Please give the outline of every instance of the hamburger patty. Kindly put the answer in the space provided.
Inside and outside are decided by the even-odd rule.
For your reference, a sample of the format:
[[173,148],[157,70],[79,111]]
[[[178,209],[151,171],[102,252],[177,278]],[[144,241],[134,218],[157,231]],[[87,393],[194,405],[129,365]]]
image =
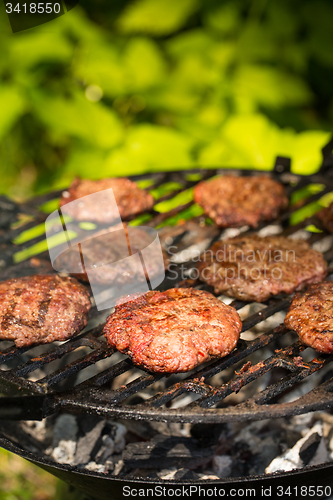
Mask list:
[[214,243],[210,249],[204,253],[198,266],[199,278],[214,287],[215,293],[220,293],[243,300],[261,302],[265,301],[273,295],[284,292],[289,294],[302,288],[305,284],[320,281],[325,278],[327,271],[327,265],[321,253],[312,249],[305,241],[292,239],[281,236],[260,237],[256,235],[248,235]]
[[329,232],[333,233],[333,201],[328,207],[324,208],[321,210],[316,214],[319,219],[320,219],[324,226]]
[[0,339],[14,341],[17,347],[28,346],[35,344],[43,344],[58,340],[66,340],[83,329],[87,323],[87,315],[91,307],[89,294],[85,287],[77,282],[75,278],[62,278],[56,275],[36,275],[27,277],[8,280],[0,283]]
[[[123,285],[128,283],[146,280],[145,276],[142,273],[142,268],[141,261],[130,259],[125,259],[129,254],[129,250],[132,255],[149,246],[152,240],[151,236],[142,229],[138,227],[131,227],[126,229],[128,238],[127,238],[122,226],[116,231],[103,230],[95,234],[92,238],[88,238],[81,247],[85,268],[89,270],[89,279],[87,273],[78,272],[81,267],[81,256],[77,246],[71,247],[57,258],[56,264],[58,269],[67,272],[81,280],[101,285],[111,285],[119,283]],[[159,247],[155,245],[149,249],[149,275],[152,277],[161,273],[161,263],[166,270],[169,261],[166,252],[162,251]],[[111,263],[117,263],[117,266],[102,265],[102,263],[106,264]],[[163,258],[163,262],[160,261],[160,254],[161,250]]]
[[257,227],[259,222],[275,219],[282,208],[288,207],[288,199],[285,193],[283,185],[267,176],[246,176],[238,177],[231,175],[224,175],[209,181],[201,181],[194,189],[194,198],[197,203],[202,206],[206,214],[210,217],[221,227],[239,227],[244,225],[248,225],[252,227]]
[[[154,200],[151,194],[140,188],[133,182],[126,178],[109,178],[98,180],[81,179],[76,178],[72,183],[68,190],[64,192],[60,201],[60,206],[63,206],[73,201],[91,194],[112,188],[121,219],[127,219],[131,216],[143,212],[152,208],[154,204]],[[88,198],[78,203],[67,207],[66,213],[77,220],[84,221],[93,221],[101,223],[110,223],[118,218],[118,211],[111,206],[109,196],[105,196],[101,193],[97,203],[94,199]]]
[[236,346],[242,326],[241,321],[235,309],[223,303],[208,292],[192,289],[170,289],[165,292],[153,291],[116,307],[114,313],[109,316],[104,331],[109,346],[129,355],[135,364],[150,371],[164,373],[185,372],[214,357],[223,357],[230,353]]
[[285,319],[285,325],[289,328],[297,332],[301,341],[307,345],[320,352],[329,353],[333,353],[333,283],[328,281],[323,282],[310,285],[304,292],[295,294],[294,298]]

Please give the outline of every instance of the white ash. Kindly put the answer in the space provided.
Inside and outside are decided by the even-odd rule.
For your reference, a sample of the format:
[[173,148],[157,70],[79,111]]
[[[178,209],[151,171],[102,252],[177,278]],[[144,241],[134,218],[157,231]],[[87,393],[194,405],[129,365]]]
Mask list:
[[77,422],[75,416],[68,414],[62,414],[57,418],[53,431],[53,441],[52,446],[53,448],[57,446],[61,440],[67,440],[71,441],[71,440],[75,441],[78,431],[78,427]]
[[60,440],[57,447],[55,447],[52,451],[51,456],[55,461],[60,463],[63,464],[72,464],[74,460],[76,449],[76,443],[75,441],[67,440]]
[[232,469],[233,460],[232,459],[229,455],[217,455],[213,457],[213,470],[217,477],[220,478],[226,478],[230,476]]
[[170,262],[177,264],[188,262],[189,260],[196,259],[200,256],[200,254],[206,250],[211,240],[211,238],[209,238],[199,243],[192,245],[189,247],[177,253],[172,254],[172,256],[170,256]]
[[53,435],[52,450],[49,451],[54,460],[60,463],[73,464],[77,443],[76,439],[78,431],[78,427],[75,416],[65,414],[64,415],[60,415],[55,424],[53,431]]
[[[156,422],[124,421],[118,422],[92,416],[63,414],[56,418],[50,417],[51,422],[30,426],[30,434],[41,432],[48,436],[43,429],[52,429],[53,434],[52,446],[46,451],[56,462],[75,465],[80,469],[116,476],[137,478],[150,477],[159,480],[171,480],[180,481],[188,479],[202,481],[267,474],[282,470],[286,471],[323,463],[333,460],[333,416],[325,412],[313,412],[298,416],[247,422],[231,422],[223,424],[199,424],[199,428],[190,424]],[[148,444],[156,442],[152,436],[159,437],[158,441],[166,442],[175,436],[185,437],[194,441],[206,450],[211,447],[211,456],[193,464],[188,456],[181,460],[177,454],[177,464],[159,468],[159,459],[151,459],[148,465],[128,466],[123,451],[133,442],[143,443],[148,451],[153,448]],[[80,460],[85,455],[78,451],[80,443],[86,453],[85,461]],[[166,457],[170,456],[166,449]],[[81,429],[88,429],[85,433]],[[86,417],[89,424],[85,423]],[[195,433],[191,432],[196,427]]]
[[245,232],[249,229],[249,226],[243,226],[240,228],[226,228],[223,232],[220,238],[221,240],[225,240],[227,239],[236,237],[241,234]]
[[106,469],[105,465],[98,464],[95,462],[89,462],[85,467],[87,470],[95,472],[104,473],[105,473]]
[[[289,449],[283,454],[272,461],[265,471],[267,473],[272,473],[280,471],[289,471],[295,469],[301,468],[305,465],[318,465],[329,461],[329,455],[327,447],[323,439],[323,426],[321,423],[317,423],[308,431],[306,435],[295,444],[293,448]],[[311,458],[311,450],[309,451],[310,455],[310,459],[305,461],[306,451],[306,444],[310,441],[309,447],[311,447],[315,450]]]
[[277,235],[282,232],[282,226],[279,224],[270,224],[272,225],[268,225],[259,230],[257,234],[261,237],[263,237]]
[[333,245],[333,236],[331,235],[329,235],[319,240],[312,245],[313,249],[314,249],[320,252],[324,253],[331,249]]
[[289,236],[291,239],[300,240],[308,240],[311,236],[312,233],[309,232],[304,229],[301,229],[293,233]]

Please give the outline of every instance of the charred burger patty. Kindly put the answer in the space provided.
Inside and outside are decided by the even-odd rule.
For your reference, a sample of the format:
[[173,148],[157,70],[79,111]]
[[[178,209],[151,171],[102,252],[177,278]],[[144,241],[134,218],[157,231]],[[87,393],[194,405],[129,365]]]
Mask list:
[[277,217],[281,209],[285,208],[288,204],[288,199],[285,193],[283,185],[267,176],[245,176],[239,177],[231,175],[224,175],[209,181],[202,181],[194,188],[194,200],[204,209],[205,213],[215,221],[218,226],[225,227],[239,227],[244,225],[248,225],[252,227],[257,227],[259,222],[265,220],[271,220]]
[[33,276],[7,280],[0,283],[0,339],[13,340],[17,347],[48,343],[57,340],[63,341],[81,331],[87,325],[87,315],[91,307],[89,294],[85,287],[77,282],[75,278],[62,278],[56,275],[36,275]]
[[126,220],[131,216],[143,212],[152,208],[154,204],[154,200],[151,194],[140,188],[133,182],[126,178],[107,178],[99,180],[92,180],[86,179],[82,180],[77,178],[72,183],[68,190],[64,192],[60,201],[60,207],[64,206],[83,197],[112,188],[118,210],[116,210],[110,204],[109,197],[105,196],[101,193],[97,203],[95,199],[86,198],[75,204],[66,207],[66,213],[77,220],[84,221],[93,221],[101,223],[110,223],[117,219],[119,210],[120,219]]
[[312,249],[304,240],[297,240],[281,236],[260,237],[256,235],[239,237],[214,243],[210,249],[204,253],[198,266],[199,278],[214,287],[215,293],[221,293],[241,300],[262,302],[281,292],[290,293],[300,289],[306,284],[323,280],[327,273],[327,265],[321,253]]
[[329,353],[333,353],[333,283],[328,281],[313,284],[308,287],[306,291],[297,293],[294,298],[285,319],[285,325],[289,328],[297,332],[302,342],[320,352]]
[[241,321],[235,309],[223,303],[208,292],[192,289],[171,289],[164,292],[152,291],[124,304],[117,306],[114,313],[109,316],[104,331],[109,346],[129,355],[135,364],[153,372],[168,373],[184,372],[192,369],[198,365],[215,357],[223,357],[230,353],[236,346],[242,326]]

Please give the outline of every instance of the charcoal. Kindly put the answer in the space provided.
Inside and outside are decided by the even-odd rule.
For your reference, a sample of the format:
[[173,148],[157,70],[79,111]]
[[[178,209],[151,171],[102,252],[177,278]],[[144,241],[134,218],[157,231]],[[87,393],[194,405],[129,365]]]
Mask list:
[[67,414],[61,414],[56,421],[53,432],[53,440],[52,447],[54,448],[58,445],[60,441],[76,441],[78,431],[78,427],[76,419],[73,415]]
[[222,432],[226,428],[226,424],[194,424],[191,428],[191,435],[198,440],[199,445],[204,447],[207,446],[211,446],[217,443]]
[[105,435],[101,437],[102,441],[102,445],[99,449],[94,458],[96,462],[96,463],[101,464],[105,463],[112,455],[114,452],[114,442],[110,436],[106,435]]
[[192,438],[157,435],[151,441],[147,442],[134,443],[128,444],[123,453],[122,457],[125,465],[129,467],[156,468],[156,463],[161,467],[166,467],[176,466],[181,467],[185,461],[188,468],[194,468],[198,466],[203,465],[209,461],[215,453],[211,447],[203,448],[199,446],[197,440]]
[[[77,447],[74,461],[74,465],[83,464],[90,462],[90,458],[93,454],[94,448],[98,448],[97,443],[101,435],[103,429],[105,425],[105,421],[100,421],[83,436],[80,437],[77,443]],[[87,426],[88,428],[91,426]]]
[[[306,435],[295,444],[293,448],[289,449],[283,454],[272,461],[266,469],[266,473],[270,473],[278,471],[287,471],[303,467],[305,465],[315,465],[328,461],[329,459],[328,451],[324,442],[323,435],[323,424],[319,422],[314,425],[314,427],[308,431]],[[307,461],[306,464],[303,462],[303,458]],[[303,457],[301,457],[301,449]]]
[[311,461],[315,454],[317,450],[321,440],[321,436],[316,432],[313,432],[309,437],[306,442],[302,445],[299,451],[299,453],[300,457],[303,462],[304,465],[307,465]]

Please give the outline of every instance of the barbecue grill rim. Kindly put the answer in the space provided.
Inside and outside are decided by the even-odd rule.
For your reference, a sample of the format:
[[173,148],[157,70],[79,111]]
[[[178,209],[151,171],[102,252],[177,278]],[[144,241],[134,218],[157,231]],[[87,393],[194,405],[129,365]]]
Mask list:
[[[268,474],[215,480],[209,479],[203,481],[197,480],[169,480],[142,478],[138,477],[134,478],[112,476],[71,466],[66,464],[59,464],[47,458],[42,457],[21,448],[0,433],[0,446],[5,449],[47,470],[52,473],[52,470],[62,471],[64,475],[68,474],[68,479],[70,483],[70,476],[79,478],[82,477],[87,477],[98,480],[111,481],[119,485],[132,484],[136,486],[140,484],[145,485],[193,485],[222,485],[245,484],[248,486],[262,485],[267,486],[273,481],[291,480],[300,477],[300,484],[312,484],[308,481],[313,479],[313,484],[318,484],[318,477],[324,473],[327,474],[328,479],[333,471],[333,466],[330,462],[314,466],[306,466],[301,469],[295,469],[286,472],[284,471]],[[328,168],[311,175],[293,174],[286,170],[282,172],[258,169],[254,170],[241,168],[224,169],[220,167],[204,169],[199,168],[155,173],[151,173],[128,176],[133,180],[138,179],[155,178],[162,174],[171,175],[179,175],[210,172],[214,171],[218,174],[224,174],[230,172],[236,174],[251,175],[255,175],[263,173],[272,176],[280,178],[286,174],[294,176],[297,179],[308,178],[313,182],[320,182],[324,175],[329,173]],[[29,200],[28,205],[34,205],[41,196]],[[332,178],[328,180],[331,185]],[[306,473],[307,478],[303,479]]]
[[139,477],[135,478],[125,478],[108,475],[104,473],[100,473],[86,469],[80,469],[74,466],[54,462],[47,458],[41,457],[37,458],[34,454],[17,446],[7,438],[0,434],[0,446],[5,449],[41,467],[45,466],[53,469],[57,469],[68,473],[108,480],[126,484],[132,482],[135,486],[139,483],[150,485],[160,485],[161,483],[169,486],[176,485],[199,485],[204,486],[208,484],[216,485],[217,484],[249,483],[263,481],[268,482],[274,479],[280,479],[294,477],[299,475],[315,473],[326,469],[329,472],[333,472],[333,463],[325,463],[318,465],[310,466],[306,466],[300,469],[294,469],[290,471],[283,471],[267,474],[248,476],[231,477],[215,480],[211,479],[203,480],[180,480],[182,481],[143,478]]
[[[213,175],[217,172],[225,174],[230,171],[234,173],[241,172],[250,175],[257,175],[265,172],[269,176],[276,177],[280,179],[285,175],[288,175],[288,180],[290,183],[290,174],[292,180],[294,176],[298,181],[300,178],[307,179],[309,183],[320,182],[325,184],[326,178],[322,175],[325,173],[323,169],[314,174],[301,176],[303,175],[289,173],[288,168],[281,172],[275,169],[270,171],[266,170],[262,171],[258,169],[255,170],[251,169],[248,170],[235,168],[229,169],[223,169],[222,167],[218,167],[218,169],[199,169],[197,168],[193,169],[179,170],[163,172],[149,173],[130,176],[130,178],[148,178],[153,179],[162,176],[164,182],[168,182],[168,176],[176,175],[185,180],[187,175],[194,173],[200,173],[204,174],[208,172]],[[327,179],[326,185],[327,183],[333,191],[333,179]],[[125,417],[126,418],[143,419],[138,414],[135,418],[132,414]],[[66,397],[64,393],[59,393],[58,395],[61,399]],[[117,407],[112,408],[112,413],[117,413]],[[33,204],[36,202],[36,198],[29,201]],[[119,413],[122,414],[127,409],[123,408]],[[64,401],[65,405],[59,405],[66,409],[66,401]],[[312,411],[311,407],[304,412]],[[163,416],[157,420],[164,420]],[[195,184],[200,181],[196,179]],[[72,406],[70,401],[68,406]],[[157,409],[156,414],[160,413]],[[184,422],[188,420],[180,420]],[[205,418],[206,414],[202,417]]]

